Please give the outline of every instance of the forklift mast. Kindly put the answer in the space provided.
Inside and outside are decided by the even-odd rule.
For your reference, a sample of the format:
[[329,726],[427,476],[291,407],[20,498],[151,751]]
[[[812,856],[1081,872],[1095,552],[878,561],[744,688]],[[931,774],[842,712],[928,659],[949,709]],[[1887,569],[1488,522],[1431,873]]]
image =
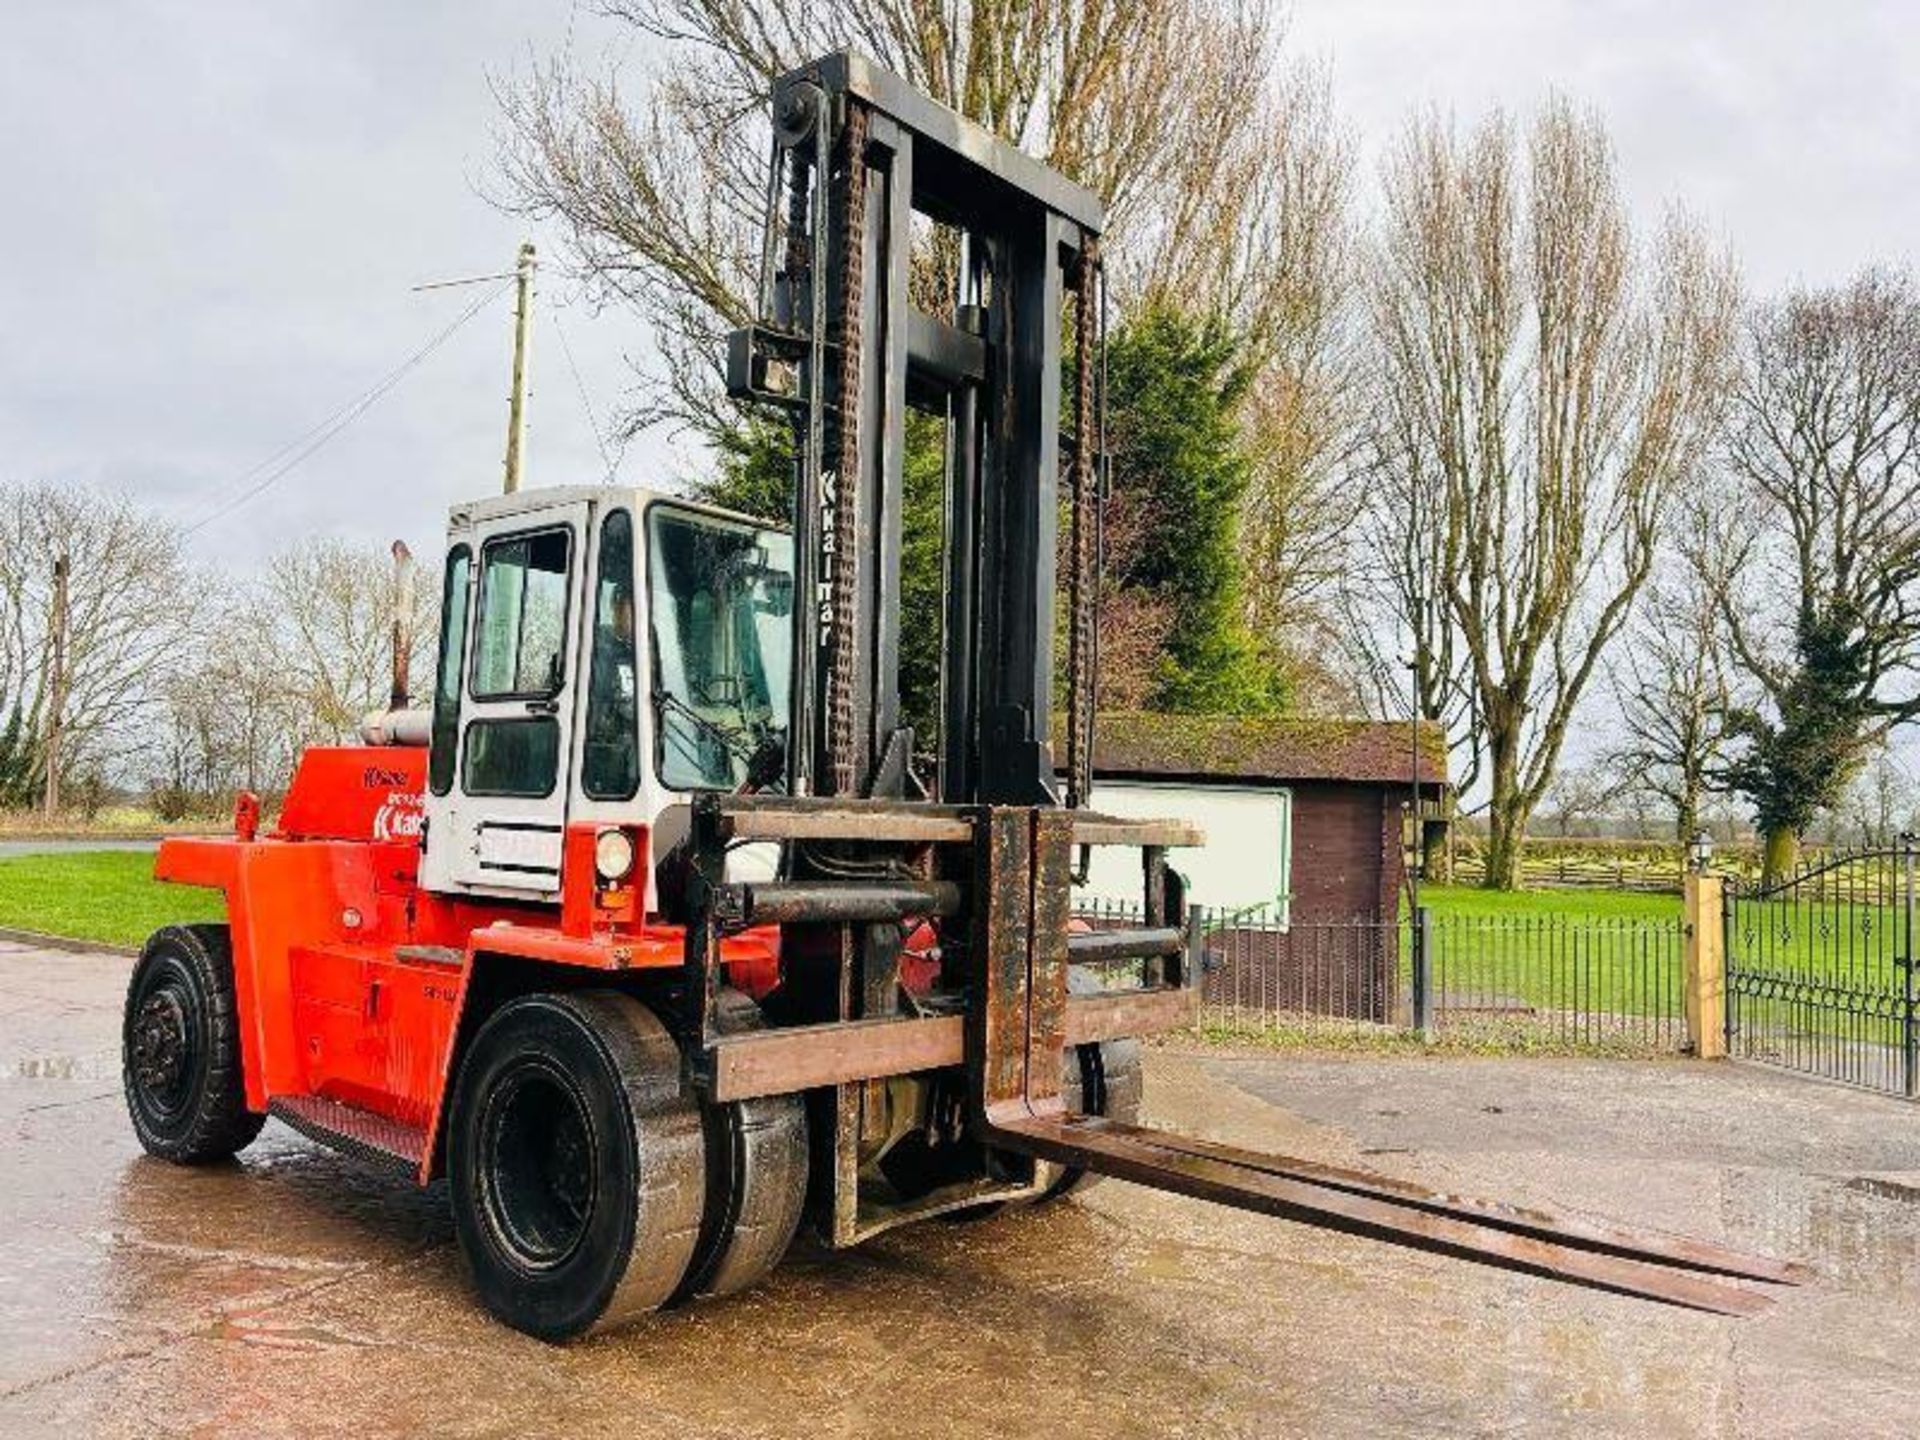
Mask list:
[[[815,796],[924,797],[930,785],[945,803],[1049,805],[1061,801],[1051,746],[1056,588],[1069,608],[1065,801],[1083,806],[1089,790],[1100,413],[1101,205],[1096,197],[855,55],[833,54],[775,82],[758,321],[731,336],[728,375],[732,394],[785,406],[794,424],[797,591],[812,602],[796,606],[789,793]],[[941,695],[936,777],[915,774],[916,736],[902,723],[900,632],[907,410],[912,406],[944,420],[945,440]],[[1055,574],[1063,486],[1069,534],[1065,577]]]

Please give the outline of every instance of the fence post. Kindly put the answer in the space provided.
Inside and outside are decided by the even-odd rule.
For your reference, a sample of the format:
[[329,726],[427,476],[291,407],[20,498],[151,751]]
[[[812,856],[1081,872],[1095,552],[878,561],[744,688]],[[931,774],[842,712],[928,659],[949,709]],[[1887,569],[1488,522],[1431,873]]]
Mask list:
[[1432,941],[1431,910],[1423,905],[1414,910],[1411,939],[1412,949],[1412,1025],[1424,1041],[1431,1042],[1433,1038],[1431,1019],[1431,947]]
[[1727,1055],[1725,1024],[1725,931],[1723,921],[1724,882],[1721,876],[1689,868],[1683,881],[1683,917],[1685,940],[1684,998],[1685,1016],[1692,1053],[1700,1059],[1721,1059]]
[[1920,1028],[1917,1028],[1915,978],[1915,835],[1904,830],[1899,836],[1902,865],[1901,875],[1903,931],[1896,967],[1899,973],[1902,1001],[1902,1050],[1903,1092],[1909,1098],[1914,1098],[1920,1090]]

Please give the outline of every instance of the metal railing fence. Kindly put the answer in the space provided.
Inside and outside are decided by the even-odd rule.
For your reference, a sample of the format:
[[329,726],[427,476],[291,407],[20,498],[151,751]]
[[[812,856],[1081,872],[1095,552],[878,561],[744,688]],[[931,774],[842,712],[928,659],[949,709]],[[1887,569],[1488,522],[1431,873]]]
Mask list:
[[[1683,925],[1676,919],[1621,919],[1569,916],[1442,915],[1426,910],[1393,920],[1378,916],[1280,921],[1270,908],[1202,909],[1201,1029],[1207,1033],[1258,1036],[1399,1034],[1499,1048],[1553,1048],[1653,1053],[1685,1049]],[[1095,903],[1078,911],[1088,925],[1138,923],[1138,907]]]

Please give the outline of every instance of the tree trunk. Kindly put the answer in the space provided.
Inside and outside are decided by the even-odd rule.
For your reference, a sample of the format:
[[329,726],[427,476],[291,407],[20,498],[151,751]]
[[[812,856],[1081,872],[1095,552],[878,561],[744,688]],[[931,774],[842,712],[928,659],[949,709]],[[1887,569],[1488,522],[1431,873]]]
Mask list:
[[1675,811],[1675,838],[1684,846],[1689,845],[1700,828],[1699,821],[1698,800],[1691,796],[1682,799]]
[[1451,825],[1447,820],[1432,819],[1422,822],[1420,865],[1422,881],[1443,885],[1452,883],[1452,846],[1450,842]]
[[1487,733],[1490,774],[1486,867],[1482,888],[1509,892],[1519,888],[1519,864],[1524,844],[1528,815],[1517,779],[1518,734],[1490,720]]
[[1762,886],[1770,886],[1784,880],[1798,863],[1800,841],[1797,832],[1787,827],[1780,827],[1763,832],[1763,845]]
[[1524,838],[1507,813],[1490,811],[1483,889],[1513,892],[1518,888],[1519,864]]

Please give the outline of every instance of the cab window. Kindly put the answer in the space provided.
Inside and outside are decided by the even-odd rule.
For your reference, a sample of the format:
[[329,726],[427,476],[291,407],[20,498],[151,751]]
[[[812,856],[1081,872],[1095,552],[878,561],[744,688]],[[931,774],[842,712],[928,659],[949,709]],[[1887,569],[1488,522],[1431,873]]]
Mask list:
[[469,604],[470,548],[464,544],[454,547],[447,560],[442,601],[440,645],[435,690],[429,764],[429,778],[432,791],[439,796],[448,793],[454,776],[460,714],[461,678],[464,664]]
[[594,618],[582,767],[582,789],[588,797],[599,800],[629,800],[638,789],[638,702],[632,520],[627,511],[612,512],[601,526],[593,610]]
[[558,693],[565,681],[565,649],[571,533],[563,528],[492,539],[483,547],[481,587],[470,689],[474,699],[544,698]]
[[759,757],[783,758],[787,722],[793,592],[793,546],[789,535],[660,503],[648,509],[648,616],[653,645],[652,703],[657,739],[656,763],[662,784],[673,789],[735,789]]

